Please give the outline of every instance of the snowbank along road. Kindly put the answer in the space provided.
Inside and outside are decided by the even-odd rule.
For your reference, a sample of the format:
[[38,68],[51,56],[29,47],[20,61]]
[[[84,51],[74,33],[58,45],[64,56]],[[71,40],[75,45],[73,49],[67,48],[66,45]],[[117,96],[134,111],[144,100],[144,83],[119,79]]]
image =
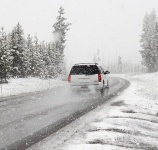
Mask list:
[[78,90],[74,92],[71,92],[68,85],[61,87],[57,87],[51,90],[48,90],[44,92],[27,95],[23,97],[14,97],[14,99],[10,98],[0,102],[0,149],[18,149],[22,150],[27,148],[63,127],[84,114],[89,111],[95,108],[117,94],[117,93],[126,88],[129,84],[129,82],[120,78],[111,77],[113,78],[109,78],[110,82],[110,88],[106,89],[102,92],[91,89],[84,89]]

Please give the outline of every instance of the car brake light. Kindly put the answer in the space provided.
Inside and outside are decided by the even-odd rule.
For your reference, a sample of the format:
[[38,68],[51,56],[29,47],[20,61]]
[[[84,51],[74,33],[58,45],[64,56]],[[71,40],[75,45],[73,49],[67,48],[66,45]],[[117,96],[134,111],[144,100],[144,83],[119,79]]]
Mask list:
[[71,75],[69,75],[68,78],[68,82],[71,82]]
[[101,74],[98,74],[98,82],[101,82],[102,79]]

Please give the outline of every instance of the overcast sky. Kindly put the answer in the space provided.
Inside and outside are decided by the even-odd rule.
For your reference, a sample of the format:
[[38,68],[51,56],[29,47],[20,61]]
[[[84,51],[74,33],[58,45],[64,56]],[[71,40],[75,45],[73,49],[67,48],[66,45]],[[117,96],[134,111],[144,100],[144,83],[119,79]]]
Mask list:
[[72,64],[79,62],[88,62],[92,61],[93,56],[99,48],[101,57],[104,63],[116,61],[118,56],[121,56],[123,61],[129,60],[138,63],[142,60],[139,52],[140,48],[140,35],[142,31],[142,22],[146,12],[150,13],[153,9],[158,10],[158,0],[0,0],[0,27],[4,27],[7,32],[11,31],[14,26],[19,22],[22,26],[26,35],[30,33],[33,37],[36,33],[40,40],[49,41],[53,40],[52,30],[53,31],[52,25],[55,23],[59,8],[61,5],[65,10],[65,16],[68,22],[72,23],[71,28],[67,35],[67,45],[65,53],[67,55],[68,63]]

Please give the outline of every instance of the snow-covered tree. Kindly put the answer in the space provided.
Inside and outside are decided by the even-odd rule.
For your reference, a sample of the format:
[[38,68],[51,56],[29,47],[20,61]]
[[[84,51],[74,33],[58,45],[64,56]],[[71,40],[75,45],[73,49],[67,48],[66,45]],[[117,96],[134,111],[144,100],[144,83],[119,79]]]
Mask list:
[[46,43],[43,41],[42,41],[39,46],[39,49],[41,61],[40,60],[41,64],[40,68],[41,67],[40,77],[44,78],[48,78],[49,75],[48,74],[49,70],[48,72],[48,67],[50,60],[49,59],[47,47],[47,43]]
[[57,77],[57,66],[55,65],[56,57],[55,52],[56,48],[55,50],[55,44],[53,43],[49,43],[48,45],[48,49],[49,63],[49,76],[50,78],[55,77]]
[[38,43],[38,39],[36,35],[34,40],[33,42],[33,38],[29,35],[31,34],[29,34],[26,41],[26,48],[25,55],[27,58],[27,65],[28,73],[26,73],[30,76],[37,76],[42,77],[43,71],[45,65],[44,64],[44,59],[43,61],[44,57],[43,52],[45,50],[41,50],[39,45]]
[[157,36],[157,19],[155,10],[153,10],[151,14],[146,14],[144,18],[143,25],[143,31],[141,35],[141,42],[140,40],[142,49],[140,52],[142,56],[142,62],[147,68],[148,72],[153,72],[157,70],[156,63],[157,65],[157,42],[158,44],[157,39],[158,41]]
[[38,76],[42,77],[44,64],[43,57],[43,53],[41,51],[40,47],[41,47],[39,43],[39,41],[37,36],[36,35],[33,42],[33,46],[34,58],[35,65],[34,66],[34,76]]
[[32,66],[31,64],[32,56],[32,51],[33,47],[32,43],[32,39],[29,33],[26,40],[26,47],[25,56],[27,57],[27,61],[25,62],[27,67],[27,76],[30,75],[31,75],[31,74],[32,70],[31,72],[32,68],[31,70]]
[[63,66],[65,65],[64,62],[64,51],[66,44],[65,46],[66,38],[66,34],[69,29],[70,23],[67,23],[65,22],[66,18],[62,15],[64,15],[64,11],[63,7],[60,7],[59,12],[58,10],[59,14],[57,17],[57,22],[53,24],[54,31],[53,31],[55,42],[56,53],[55,51],[56,59],[55,64],[57,67],[57,71],[59,74],[63,73],[64,70],[62,69],[66,68]]
[[6,80],[9,76],[10,70],[10,65],[11,61],[10,52],[8,48],[7,38],[6,33],[5,33],[3,28],[1,28],[0,35],[0,78],[5,80],[3,81],[6,82],[8,81]]
[[156,21],[154,30],[153,35],[153,40],[152,44],[153,50],[153,54],[154,56],[153,55],[154,61],[154,65],[155,63],[154,70],[157,71],[158,71],[158,22]]
[[34,50],[32,36],[31,38],[30,34],[28,34],[26,42],[26,48],[25,55],[27,58],[26,64],[27,68],[27,75],[34,76],[36,63],[35,60],[35,51]]
[[9,34],[6,35],[3,30],[3,27],[0,33],[0,77],[5,77],[10,76],[15,77],[19,77],[36,76],[44,78],[52,78],[57,77],[57,76],[65,71],[64,56],[64,51],[66,39],[66,32],[70,29],[67,27],[71,24],[69,23],[65,23],[66,18],[63,17],[64,11],[65,10],[61,7],[59,11],[59,15],[57,18],[57,22],[53,25],[54,29],[53,33],[57,33],[55,37],[56,37],[56,39],[53,43],[39,42],[37,37],[37,35],[33,41],[33,39],[29,34],[25,40],[24,36],[24,32],[20,24],[18,23]]
[[26,58],[24,54],[25,50],[25,42],[24,33],[22,28],[20,24],[18,23],[14,28],[11,33],[9,41],[9,47],[11,51],[11,55],[13,58],[11,66],[11,74],[12,76],[25,77],[26,75],[27,70],[27,66],[25,64]]

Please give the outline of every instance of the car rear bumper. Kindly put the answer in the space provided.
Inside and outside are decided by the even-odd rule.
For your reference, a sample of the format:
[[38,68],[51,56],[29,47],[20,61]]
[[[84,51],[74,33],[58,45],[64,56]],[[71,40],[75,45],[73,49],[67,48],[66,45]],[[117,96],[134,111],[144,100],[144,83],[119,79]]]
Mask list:
[[98,88],[102,87],[102,82],[98,82],[94,83],[70,83],[70,86],[73,87],[94,87]]

